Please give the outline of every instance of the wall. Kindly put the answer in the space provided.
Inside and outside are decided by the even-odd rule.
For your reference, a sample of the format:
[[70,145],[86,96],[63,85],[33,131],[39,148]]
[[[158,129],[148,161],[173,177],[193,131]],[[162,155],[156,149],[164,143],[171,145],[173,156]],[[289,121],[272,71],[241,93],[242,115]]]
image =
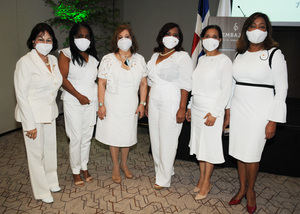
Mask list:
[[[46,20],[53,16],[51,9],[45,6],[43,0],[11,0],[9,1],[1,1],[0,6],[0,23],[1,29],[0,39],[3,51],[0,52],[0,61],[1,65],[0,72],[0,87],[1,85],[0,96],[1,103],[0,110],[0,134],[21,126],[15,122],[14,115],[15,103],[16,105],[13,83],[13,76],[15,67],[17,60],[27,52],[26,41],[34,25],[38,23]],[[58,41],[64,41],[64,40],[55,30],[56,35],[58,35]]]
[[285,56],[286,62],[287,60],[288,74],[288,85],[289,83],[288,96],[290,98],[295,98],[300,100],[300,74],[299,70],[300,66],[300,55],[299,51],[300,43],[299,37],[300,39],[300,27],[273,27],[273,36],[276,41],[280,43],[280,48]]
[[[193,34],[195,29],[196,19],[198,4],[198,0],[188,0],[186,1],[180,0],[123,0],[121,7],[121,14],[124,21],[129,21],[137,38],[140,50],[139,52],[144,56],[146,60],[149,60],[153,52],[153,49],[156,44],[155,39],[161,27],[168,22],[174,22],[179,24],[184,34],[184,39],[183,46],[187,52],[190,52],[192,44]],[[211,15],[215,15],[218,7],[219,0],[212,0],[209,2],[210,6],[210,11]]]

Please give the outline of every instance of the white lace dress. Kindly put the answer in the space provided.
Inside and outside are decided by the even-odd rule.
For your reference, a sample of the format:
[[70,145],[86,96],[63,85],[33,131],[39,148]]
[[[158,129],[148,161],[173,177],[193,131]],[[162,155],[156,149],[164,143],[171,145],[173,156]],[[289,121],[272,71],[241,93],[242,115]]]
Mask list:
[[138,117],[135,113],[138,106],[138,92],[140,83],[142,78],[147,76],[146,64],[144,58],[138,54],[132,54],[129,65],[131,70],[127,70],[121,67],[121,62],[116,57],[113,52],[102,58],[99,69],[99,78],[107,79],[106,91],[105,92],[104,104],[106,108],[106,116],[103,120],[97,119],[96,135],[95,138],[99,141],[110,146],[125,147],[131,146],[137,143],[137,123]]

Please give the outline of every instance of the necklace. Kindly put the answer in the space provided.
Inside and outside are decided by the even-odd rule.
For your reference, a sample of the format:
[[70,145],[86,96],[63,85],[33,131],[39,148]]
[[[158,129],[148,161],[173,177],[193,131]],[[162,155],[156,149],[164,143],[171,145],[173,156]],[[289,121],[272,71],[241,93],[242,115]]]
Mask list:
[[123,55],[119,53],[118,53],[120,57],[121,58],[126,60],[126,59],[130,58],[130,55]]
[[160,56],[165,56],[173,52],[174,51],[176,50],[174,49],[170,50],[169,52],[162,54],[164,53],[159,53]]
[[[130,56],[125,55],[121,55],[118,51],[118,55],[120,56],[122,63],[123,63],[127,66],[130,66],[129,58]],[[123,61],[124,59],[124,63]]]
[[[43,59],[43,61],[45,63],[46,66],[49,66],[50,65],[48,57],[46,57]],[[46,59],[44,60],[44,59]],[[46,60],[46,61],[45,61]]]

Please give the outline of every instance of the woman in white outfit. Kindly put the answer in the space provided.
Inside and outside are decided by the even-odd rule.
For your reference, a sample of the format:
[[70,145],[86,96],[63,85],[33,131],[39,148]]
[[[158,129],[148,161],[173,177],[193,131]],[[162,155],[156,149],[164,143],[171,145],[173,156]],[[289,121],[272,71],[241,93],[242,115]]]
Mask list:
[[222,133],[225,108],[231,95],[232,77],[232,61],[218,50],[222,41],[222,32],[219,26],[214,25],[210,25],[204,28],[200,36],[206,54],[200,57],[196,68],[193,73],[192,80],[192,95],[191,100],[187,114],[187,120],[191,122],[190,153],[191,155],[195,154],[198,161],[199,161],[200,173],[200,178],[193,192],[198,192],[195,199],[205,199],[211,187],[210,179],[213,171],[214,164],[220,164],[224,162],[222,143]]
[[91,140],[95,123],[96,125],[97,99],[97,86],[96,82],[98,73],[97,68],[99,64],[95,47],[95,42],[93,32],[89,25],[85,23],[81,23],[79,24],[74,24],[69,33],[69,39],[70,47],[59,51],[59,65],[61,73],[63,77],[63,92],[61,97],[63,102],[65,125],[66,133],[70,140],[69,148],[70,162],[74,180],[74,184],[78,186],[83,186],[84,182],[79,174],[82,174],[85,181],[88,182],[92,181],[92,177],[88,171],[88,164]]
[[233,95],[231,100],[230,109],[226,111],[225,125],[227,125],[230,117],[230,129],[229,154],[238,160],[238,171],[240,184],[240,188],[237,194],[233,197],[229,203],[231,205],[239,204],[245,195],[247,199],[247,209],[250,214],[256,211],[256,200],[254,188],[262,153],[266,140],[274,136],[276,129],[276,123],[282,123],[286,122],[286,105],[285,101],[287,94],[288,85],[287,80],[287,69],[286,62],[283,55],[280,50],[276,49],[279,44],[272,39],[272,27],[268,18],[265,14],[259,13],[253,13],[245,22],[239,39],[237,43],[237,50],[238,54],[233,64],[233,74],[235,85],[233,89]]
[[14,77],[14,83],[17,102],[15,113],[15,117],[17,121],[22,123],[24,137],[28,161],[28,166],[33,193],[35,200],[41,200],[46,203],[53,203],[53,198],[50,192],[56,192],[60,190],[57,173],[56,127],[55,119],[58,115],[58,110],[56,102],[56,98],[58,90],[62,82],[62,78],[58,66],[57,60],[55,56],[49,55],[50,51],[57,49],[57,41],[51,27],[45,23],[39,23],[33,28],[30,36],[27,41],[27,46],[31,51],[24,56],[17,62]]
[[150,87],[148,112],[150,137],[156,177],[154,188],[159,190],[165,187],[169,187],[171,182],[171,176],[175,173],[173,168],[178,142],[178,138],[181,131],[183,121],[185,120],[185,116],[188,93],[191,89],[192,63],[191,59],[188,53],[182,49],[183,35],[179,26],[174,23],[166,23],[161,29],[156,40],[159,46],[154,49],[154,53],[147,65],[149,71],[148,78],[148,83]]
[[[101,61],[99,69],[98,92],[98,99],[99,105],[97,126],[96,131],[96,139],[101,142],[110,146],[110,150],[113,163],[112,176],[112,180],[116,183],[121,183],[120,167],[124,173],[126,178],[133,178],[132,174],[129,170],[127,164],[127,159],[130,147],[137,143],[137,119],[143,117],[147,92],[146,69],[146,64],[144,58],[137,53],[137,42],[129,25],[120,25],[115,32],[112,41],[112,48],[113,52],[104,56]],[[121,164],[119,161],[119,148],[121,148]]]

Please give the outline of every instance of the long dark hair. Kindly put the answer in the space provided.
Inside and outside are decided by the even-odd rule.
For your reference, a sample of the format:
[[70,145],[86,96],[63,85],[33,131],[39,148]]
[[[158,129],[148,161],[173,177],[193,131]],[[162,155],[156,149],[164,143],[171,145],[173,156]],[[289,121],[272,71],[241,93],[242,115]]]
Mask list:
[[98,60],[97,53],[95,46],[95,40],[93,32],[90,26],[86,23],[77,23],[73,25],[69,33],[69,37],[70,49],[72,56],[72,61],[75,65],[75,60],[81,67],[86,62],[84,58],[80,53],[80,51],[77,47],[74,42],[75,36],[76,35],[78,34],[80,28],[82,27],[86,28],[89,32],[90,36],[90,46],[85,52],[94,57]]
[[51,51],[55,51],[58,47],[58,43],[53,30],[50,25],[49,25],[46,23],[38,23],[38,24],[34,26],[28,39],[27,40],[27,46],[30,50],[34,49],[33,44],[33,42],[40,33],[48,32],[49,34],[52,38],[53,43],[53,47]]
[[253,14],[248,18],[247,18],[243,26],[241,33],[241,35],[237,42],[237,47],[236,49],[239,54],[241,54],[245,53],[248,49],[250,45],[250,43],[246,35],[246,32],[251,25],[254,21],[256,19],[260,17],[264,19],[266,24],[266,29],[268,33],[266,38],[263,42],[264,49],[267,50],[268,50],[274,47],[278,47],[279,45],[272,37],[272,27],[269,19],[267,15],[263,13],[257,12]]
[[169,30],[176,27],[178,30],[179,38],[179,42],[175,48],[176,51],[182,51],[184,50],[182,46],[183,40],[183,34],[178,24],[174,23],[166,23],[160,30],[157,36],[156,41],[158,45],[158,46],[154,48],[154,52],[163,52],[164,48],[163,41],[162,43],[163,38],[167,33]]

